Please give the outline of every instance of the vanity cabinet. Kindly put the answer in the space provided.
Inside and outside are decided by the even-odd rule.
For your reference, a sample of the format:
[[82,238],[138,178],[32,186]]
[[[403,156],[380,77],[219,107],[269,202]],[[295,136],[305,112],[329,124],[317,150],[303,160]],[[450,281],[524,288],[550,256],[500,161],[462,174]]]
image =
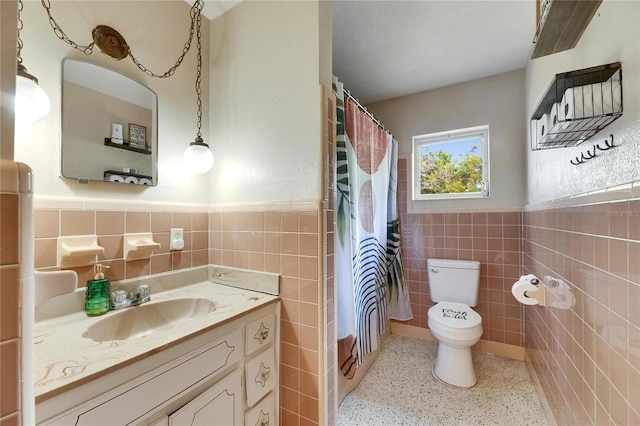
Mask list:
[[[129,424],[158,426],[203,425],[258,425],[277,424],[277,394],[279,373],[278,368],[279,309],[280,304],[276,301],[219,326],[131,364],[53,397],[35,407],[38,425],[124,425]],[[116,342],[113,350],[118,350]]]

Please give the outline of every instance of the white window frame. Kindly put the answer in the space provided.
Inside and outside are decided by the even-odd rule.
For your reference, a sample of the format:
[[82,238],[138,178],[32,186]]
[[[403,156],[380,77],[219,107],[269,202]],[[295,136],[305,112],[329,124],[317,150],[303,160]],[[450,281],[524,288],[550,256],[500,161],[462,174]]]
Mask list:
[[[480,126],[428,134],[418,135],[412,137],[412,201],[426,200],[460,199],[489,198],[489,183],[490,172],[489,165],[489,125]],[[482,139],[481,149],[482,155],[482,160],[483,186],[481,191],[477,192],[429,194],[420,194],[421,181],[420,176],[421,171],[420,162],[420,147],[424,145],[440,143],[454,142],[477,137]]]

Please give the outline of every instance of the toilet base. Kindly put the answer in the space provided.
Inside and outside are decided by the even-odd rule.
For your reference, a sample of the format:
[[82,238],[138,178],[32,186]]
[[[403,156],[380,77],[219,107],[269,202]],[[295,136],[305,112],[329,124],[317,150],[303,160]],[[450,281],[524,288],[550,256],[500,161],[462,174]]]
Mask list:
[[458,387],[467,388],[474,386],[477,382],[477,378],[474,370],[470,347],[462,348],[455,348],[439,342],[436,361],[432,371],[435,378],[447,384]]

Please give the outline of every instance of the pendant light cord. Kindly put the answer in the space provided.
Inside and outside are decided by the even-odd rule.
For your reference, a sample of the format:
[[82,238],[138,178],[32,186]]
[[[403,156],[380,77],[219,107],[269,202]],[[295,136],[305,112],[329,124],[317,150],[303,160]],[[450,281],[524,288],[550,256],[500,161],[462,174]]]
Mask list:
[[202,141],[201,124],[202,126],[202,102],[201,98],[202,92],[201,85],[202,63],[202,56],[201,51],[202,47],[201,38],[201,15],[199,12],[197,15],[197,67],[195,87],[196,91],[197,99],[197,132],[196,141]]

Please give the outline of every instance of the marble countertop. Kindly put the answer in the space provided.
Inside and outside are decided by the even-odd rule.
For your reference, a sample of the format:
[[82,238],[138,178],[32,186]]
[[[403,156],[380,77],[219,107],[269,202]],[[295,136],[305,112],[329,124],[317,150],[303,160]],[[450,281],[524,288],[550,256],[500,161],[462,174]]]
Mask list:
[[[65,312],[40,317],[35,324],[35,361],[34,370],[35,396],[37,401],[67,390],[143,358],[149,354],[165,349],[234,319],[246,313],[279,300],[278,296],[241,288],[224,285],[207,280],[182,286],[170,289],[159,286],[163,291],[155,292],[151,284],[151,301],[142,305],[109,312],[97,317],[89,317],[82,311]],[[153,332],[122,340],[108,340],[100,342],[86,336],[88,328],[97,322],[125,312],[179,298],[203,298],[216,302],[215,310],[202,316],[174,323],[158,332]],[[77,300],[84,296],[84,288],[78,290],[72,296]]]

